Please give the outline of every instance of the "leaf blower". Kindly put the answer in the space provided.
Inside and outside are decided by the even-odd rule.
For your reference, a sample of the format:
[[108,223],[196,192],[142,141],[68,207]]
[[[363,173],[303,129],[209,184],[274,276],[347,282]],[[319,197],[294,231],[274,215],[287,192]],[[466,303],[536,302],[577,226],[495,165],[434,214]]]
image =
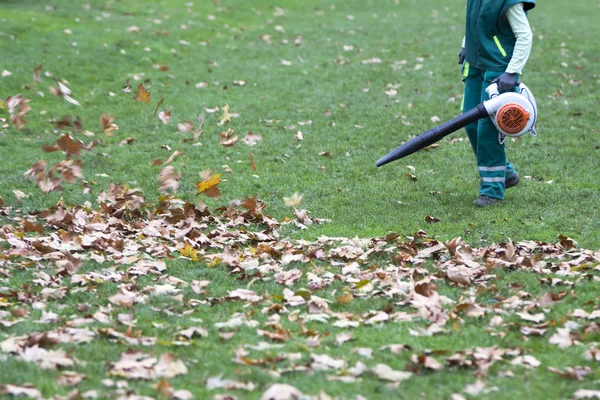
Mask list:
[[528,133],[536,136],[535,124],[537,120],[537,106],[533,94],[525,84],[519,83],[517,92],[506,92],[499,95],[498,84],[492,83],[486,90],[490,99],[479,104],[474,108],[451,120],[439,126],[425,132],[411,139],[387,154],[375,163],[378,167],[407,156],[440,140],[444,137],[478,120],[489,117],[499,131],[499,139],[502,143],[505,137],[516,137]]

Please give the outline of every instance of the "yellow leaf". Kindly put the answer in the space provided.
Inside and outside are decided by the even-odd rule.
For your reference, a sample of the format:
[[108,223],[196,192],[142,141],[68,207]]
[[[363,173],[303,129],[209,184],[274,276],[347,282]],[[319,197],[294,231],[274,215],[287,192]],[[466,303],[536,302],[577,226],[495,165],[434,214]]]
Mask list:
[[220,265],[222,261],[220,258],[216,257],[215,257],[206,264],[206,267],[209,268],[211,268]]
[[5,109],[6,105],[6,103],[2,100],[0,100],[0,109]]
[[194,248],[188,243],[184,246],[184,248],[180,250],[180,255],[191,259],[194,261],[198,261],[199,260],[197,252],[198,251]]
[[220,178],[221,174],[216,174],[202,181],[196,183],[197,189],[197,194],[199,194],[207,192],[206,194],[210,197],[211,197],[210,193],[210,189],[216,189],[216,186],[221,182]]
[[138,102],[143,102],[147,104],[151,103],[150,102],[150,92],[144,88],[143,84],[140,82],[138,86],[138,90],[134,92],[135,95],[134,100]]
[[343,295],[339,296],[336,297],[337,302],[341,304],[346,304],[350,303],[353,299],[353,296],[351,292],[345,292]]
[[284,204],[291,207],[296,207],[300,205],[302,201],[303,194],[299,194],[295,192],[292,196],[283,198]]

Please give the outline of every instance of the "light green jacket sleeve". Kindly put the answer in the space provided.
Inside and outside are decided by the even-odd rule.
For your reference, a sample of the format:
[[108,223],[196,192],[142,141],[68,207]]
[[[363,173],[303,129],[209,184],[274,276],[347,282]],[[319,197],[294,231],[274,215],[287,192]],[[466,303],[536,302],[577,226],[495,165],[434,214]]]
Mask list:
[[508,9],[505,14],[516,38],[516,42],[511,59],[505,72],[521,74],[526,63],[530,55],[533,41],[533,35],[529,24],[528,19],[523,7],[523,3],[517,3]]

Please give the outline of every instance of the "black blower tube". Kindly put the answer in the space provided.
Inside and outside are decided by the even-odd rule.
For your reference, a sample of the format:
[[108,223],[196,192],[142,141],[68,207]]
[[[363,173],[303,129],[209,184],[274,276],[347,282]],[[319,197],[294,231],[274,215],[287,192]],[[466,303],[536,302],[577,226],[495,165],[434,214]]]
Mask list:
[[489,116],[484,104],[480,103],[474,108],[447,122],[439,126],[425,132],[401,145],[377,161],[376,164],[378,167],[407,156],[432,144],[440,140],[444,137],[478,120]]

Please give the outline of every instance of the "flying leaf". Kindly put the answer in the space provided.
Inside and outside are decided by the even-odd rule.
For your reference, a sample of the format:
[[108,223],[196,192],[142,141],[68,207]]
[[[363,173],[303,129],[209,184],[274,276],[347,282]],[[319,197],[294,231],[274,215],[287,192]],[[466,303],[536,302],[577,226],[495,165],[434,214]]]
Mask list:
[[283,201],[286,206],[295,207],[299,206],[301,204],[302,200],[303,194],[299,194],[295,192],[289,197],[285,197],[284,196]]
[[57,144],[68,156],[73,155],[80,155],[81,150],[83,145],[83,141],[74,141],[72,136],[68,134],[64,134],[57,140]]
[[209,175],[213,172],[209,170],[201,172],[201,177],[204,178],[202,181],[196,183],[197,191],[197,195],[204,193],[209,197],[214,198],[218,198],[221,193],[217,186],[221,182],[220,178],[221,174],[215,174],[211,176]]
[[173,193],[176,193],[179,187],[180,173],[176,173],[174,166],[165,166],[162,170],[159,176],[159,181],[162,183],[158,190],[163,193],[170,191]]
[[150,102],[150,92],[144,88],[143,83],[140,82],[138,86],[138,90],[134,92],[134,100],[138,102],[143,102],[147,104],[151,103]]
[[113,115],[107,115],[104,113],[102,113],[100,121],[102,129],[107,136],[113,136],[113,131],[119,129],[117,125],[113,123],[115,116]]
[[6,99],[5,103],[8,108],[9,113],[11,117],[11,122],[18,128],[16,129],[20,131],[27,122],[24,118],[26,113],[30,111],[31,109],[28,104],[30,100],[23,98],[20,94],[16,94],[18,95],[10,96]]
[[72,91],[63,83],[57,80],[55,80],[56,84],[57,84],[58,88],[53,87],[49,87],[50,90],[55,96],[62,97],[69,102],[75,105],[80,106],[81,104],[76,100],[71,97]]

